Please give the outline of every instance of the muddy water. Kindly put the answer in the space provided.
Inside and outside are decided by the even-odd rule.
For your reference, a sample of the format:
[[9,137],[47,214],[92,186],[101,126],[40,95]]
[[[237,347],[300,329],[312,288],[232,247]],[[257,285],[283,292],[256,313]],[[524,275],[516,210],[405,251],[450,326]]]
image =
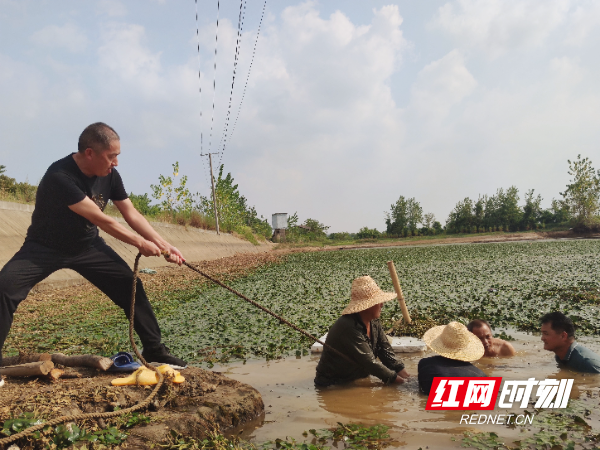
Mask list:
[[[459,425],[463,411],[425,411],[427,397],[419,393],[416,376],[418,362],[421,358],[434,355],[430,351],[400,355],[413,378],[404,385],[385,386],[375,378],[359,380],[347,386],[315,389],[313,380],[319,355],[273,361],[249,361],[245,364],[233,364],[214,368],[230,377],[251,385],[261,392],[265,406],[265,415],[240,431],[245,438],[258,442],[289,436],[300,442],[304,441],[302,434],[304,430],[333,427],[339,422],[372,425],[380,423],[390,427],[390,434],[396,442],[395,447],[416,449],[421,446],[431,449],[461,448],[461,438],[464,431],[480,432],[493,431],[510,441],[519,438],[520,428],[511,429],[503,425]],[[501,377],[505,380],[525,380],[533,376],[538,380],[548,378],[575,378],[571,398],[585,398],[591,393],[597,393],[600,388],[600,375],[586,375],[558,369],[553,358],[553,353],[544,350],[539,337],[511,330],[505,330],[517,340],[512,342],[518,354],[512,358],[483,358],[475,364],[489,376]],[[600,354],[600,339],[592,336],[578,341]],[[589,405],[595,408],[592,418],[593,429],[600,429],[597,399]],[[501,414],[509,412],[522,413],[518,408],[509,411],[497,409],[486,413]]]

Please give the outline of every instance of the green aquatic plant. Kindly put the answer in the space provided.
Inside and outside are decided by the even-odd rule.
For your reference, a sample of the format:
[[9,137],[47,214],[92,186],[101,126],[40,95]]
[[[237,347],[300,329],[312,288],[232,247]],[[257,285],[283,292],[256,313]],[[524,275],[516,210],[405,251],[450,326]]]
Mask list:
[[393,443],[387,433],[389,427],[382,425],[366,426],[359,424],[345,424],[338,422],[337,427],[330,429],[312,429],[303,433],[304,438],[312,437],[310,442],[299,442],[291,437],[279,438],[258,444],[253,443],[234,437],[224,437],[218,429],[211,430],[203,440],[186,437],[172,430],[166,442],[158,445],[163,448],[174,450],[275,450],[279,449],[296,450],[326,450],[332,448],[327,444],[331,444],[338,449],[361,450],[382,449]]
[[[124,442],[128,436],[121,428],[129,429],[137,425],[149,423],[151,418],[140,412],[134,412],[115,418],[110,426],[94,431],[90,431],[72,422],[58,425],[54,427],[46,426],[41,431],[37,431],[20,440],[31,444],[30,448],[44,448],[61,449],[70,447],[77,443],[86,442],[94,445],[115,446]],[[26,412],[16,417],[12,418],[4,422],[0,431],[4,436],[10,436],[21,432],[30,427],[43,423],[43,419],[30,412]],[[88,449],[85,444],[80,449]]]
[[[526,434],[525,438],[511,442],[506,438],[501,438],[500,433],[488,432],[478,433],[464,432],[462,440],[462,446],[482,450],[523,450],[527,449],[544,450],[572,450],[577,448],[596,449],[600,448],[600,435],[594,433],[588,421],[591,412],[583,401],[571,399],[569,407],[559,411],[550,409],[529,411],[525,411],[526,414],[534,415],[533,424],[520,426],[522,432]],[[517,428],[515,424],[507,425],[508,427]]]
[[508,335],[503,329],[501,332],[497,333],[494,334],[494,337],[497,338],[507,341],[515,341],[515,337],[514,339],[511,335]]
[[[418,330],[408,331],[399,324],[393,334],[406,334],[420,337],[427,328],[454,320],[466,323],[475,318],[485,318],[494,327],[511,327],[521,330],[539,330],[539,316],[553,310],[562,310],[576,322],[578,334],[600,334],[600,317],[597,313],[600,282],[597,277],[597,261],[600,257],[600,242],[592,240],[579,241],[486,244],[405,248],[392,248],[291,254],[281,263],[268,266],[247,277],[233,281],[231,286],[317,337],[326,333],[349,301],[351,282],[355,277],[370,274],[384,290],[393,291],[386,261],[394,260],[408,305],[416,324],[423,322]],[[159,317],[164,335],[175,352],[201,363],[207,349],[215,348],[219,356],[224,348],[232,347],[246,358],[254,356],[270,359],[305,352],[313,342],[222,288],[206,288],[174,293],[169,305],[180,304],[177,308],[170,307],[160,312]],[[403,318],[398,303],[393,300],[384,306],[381,319],[385,330],[391,329]]]
[[[386,292],[393,289],[386,262],[393,259],[414,323],[411,327],[403,324],[401,310],[396,300],[384,305],[381,318],[384,328],[394,334],[420,337],[427,328],[454,320],[465,324],[476,318],[485,318],[495,328],[509,327],[525,331],[538,331],[540,315],[553,310],[561,310],[575,321],[578,335],[600,335],[600,286],[597,263],[600,258],[600,240],[573,240],[569,241],[505,243],[391,248],[298,253],[283,258],[281,263],[266,266],[243,278],[224,280],[234,288],[317,337],[326,333],[349,301],[351,281],[356,277],[369,273]],[[207,284],[190,285],[185,290],[178,286],[151,299],[165,339],[173,352],[195,363],[214,364],[255,357],[273,359],[287,355],[306,354],[312,341],[224,289]],[[44,321],[32,323],[18,333],[9,334],[6,350],[15,354],[17,344],[30,352],[59,351],[110,355],[123,348],[129,348],[127,324],[112,303],[99,301],[91,305],[84,318],[66,323],[63,316],[71,314],[78,317],[77,305],[61,300],[52,306],[60,315],[45,310],[43,305],[35,305]]]

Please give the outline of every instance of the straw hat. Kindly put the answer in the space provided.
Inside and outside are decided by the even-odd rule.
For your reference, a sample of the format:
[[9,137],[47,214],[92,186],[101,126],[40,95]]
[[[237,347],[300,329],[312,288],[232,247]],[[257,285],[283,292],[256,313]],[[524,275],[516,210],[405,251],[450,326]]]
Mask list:
[[469,331],[463,323],[451,322],[447,325],[434,327],[425,332],[422,339],[432,350],[440,355],[451,359],[463,361],[474,361],[480,359],[484,354],[484,348],[479,338]]
[[363,276],[355,279],[352,284],[351,293],[351,299],[349,305],[342,311],[342,315],[352,314],[358,312],[363,311],[377,304],[386,302],[392,300],[397,297],[396,293],[385,292],[380,289],[373,279],[369,276]]

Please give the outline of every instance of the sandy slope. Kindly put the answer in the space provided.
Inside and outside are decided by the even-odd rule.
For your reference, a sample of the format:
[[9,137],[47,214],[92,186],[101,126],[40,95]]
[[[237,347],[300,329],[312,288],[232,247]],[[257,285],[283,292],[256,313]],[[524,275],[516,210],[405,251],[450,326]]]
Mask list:
[[[274,244],[266,243],[256,246],[251,243],[226,233],[217,234],[213,231],[209,231],[169,224],[152,222],[152,226],[168,241],[180,249],[188,261],[203,261],[216,259],[233,255],[237,253],[259,253],[269,251]],[[0,268],[18,251],[24,241],[27,229],[30,225],[33,206],[9,202],[0,202]],[[38,285],[37,289],[60,287],[77,284],[84,282],[83,278],[73,271],[66,269],[55,273]],[[137,252],[135,248],[101,232],[101,235],[111,247],[115,249],[124,259],[132,265]],[[141,267],[150,268],[164,266],[168,264],[163,258],[144,258],[141,263]]]

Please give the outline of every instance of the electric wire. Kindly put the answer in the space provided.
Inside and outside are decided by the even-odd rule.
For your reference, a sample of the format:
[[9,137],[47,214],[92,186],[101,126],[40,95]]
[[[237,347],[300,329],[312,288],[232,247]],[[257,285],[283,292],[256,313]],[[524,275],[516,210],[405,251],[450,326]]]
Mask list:
[[[198,0],[195,0],[195,13],[196,27],[197,47],[198,69],[199,95],[199,103],[200,109],[199,113],[200,125],[200,154],[203,155],[203,138],[202,123],[203,119],[202,104],[202,85],[201,68],[200,45],[199,29],[198,10]],[[205,176],[208,184],[210,184],[209,173],[209,169],[204,159],[201,158]]]
[[238,24],[237,37],[234,58],[233,71],[229,102],[224,125],[222,137],[218,149],[222,148],[219,159],[219,164],[222,158],[222,153],[225,149],[227,141],[227,134],[229,126],[232,104],[233,94],[237,71],[241,46],[241,41],[246,9],[246,0],[240,0],[240,6],[238,18]]
[[[257,32],[250,64],[247,75],[242,95],[236,116],[229,137],[229,142],[231,142],[237,125],[241,110],[242,105],[245,98],[246,93],[250,75],[253,66],[253,62],[255,57],[257,46],[258,41],[264,16],[266,10],[267,0],[265,0],[263,6],[262,12]],[[220,155],[219,164],[221,163],[222,154],[223,154],[225,150],[225,145]]]
[[216,81],[217,61],[218,39],[219,16],[220,8],[220,0],[217,0],[217,17],[216,24],[215,41],[214,64],[213,93],[212,112],[210,132],[209,139],[209,153],[212,149],[212,138],[214,125],[215,109],[216,87]]

